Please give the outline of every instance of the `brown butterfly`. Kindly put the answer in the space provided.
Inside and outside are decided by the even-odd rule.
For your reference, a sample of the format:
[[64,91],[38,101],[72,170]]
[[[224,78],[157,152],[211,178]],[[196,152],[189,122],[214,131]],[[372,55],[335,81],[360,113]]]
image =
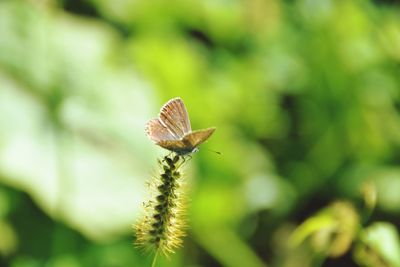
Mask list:
[[214,127],[193,131],[192,132],[190,122],[186,108],[181,98],[177,97],[170,100],[165,104],[162,107],[158,118],[152,119],[147,122],[145,129],[147,136],[158,145],[164,148],[174,152],[180,155],[185,155],[198,151],[198,146],[207,140],[212,135],[216,128]]

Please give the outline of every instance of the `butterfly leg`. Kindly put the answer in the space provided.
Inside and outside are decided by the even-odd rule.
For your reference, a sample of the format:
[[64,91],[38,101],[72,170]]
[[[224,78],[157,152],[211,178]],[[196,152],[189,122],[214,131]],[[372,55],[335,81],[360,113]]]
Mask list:
[[190,157],[189,160],[192,158],[190,155],[176,155],[179,156],[179,159],[183,159],[182,160],[178,166],[177,167],[178,170],[187,160],[186,156],[187,157]]
[[188,155],[183,155],[182,157],[183,161],[181,165],[187,161],[189,161],[193,158],[192,157],[189,153]]

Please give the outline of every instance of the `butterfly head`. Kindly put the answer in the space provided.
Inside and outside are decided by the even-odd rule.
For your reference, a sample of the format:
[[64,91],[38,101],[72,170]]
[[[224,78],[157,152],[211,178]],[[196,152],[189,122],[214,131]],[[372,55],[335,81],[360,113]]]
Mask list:
[[199,150],[198,146],[193,148],[177,149],[173,150],[175,149],[170,149],[168,150],[174,151],[177,155],[182,156],[189,155],[195,153],[197,153]]

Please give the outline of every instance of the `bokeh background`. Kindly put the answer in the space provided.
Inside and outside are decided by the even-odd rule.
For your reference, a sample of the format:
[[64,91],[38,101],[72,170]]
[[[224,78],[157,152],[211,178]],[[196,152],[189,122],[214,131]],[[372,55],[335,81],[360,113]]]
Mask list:
[[[349,266],[400,267],[400,166],[400,1],[336,0],[205,0],[201,1],[79,0],[1,0],[0,5],[0,266],[21,267],[103,267],[150,266],[151,256],[133,247],[134,233],[131,226],[137,219],[148,194],[146,183],[157,169],[157,162],[166,152],[152,143],[144,134],[145,121],[156,116],[161,105],[174,96],[182,97],[188,109],[194,129],[216,126],[217,131],[186,166],[186,176],[190,190],[188,217],[190,227],[183,247],[168,259],[161,257],[157,264],[162,267],[264,267]],[[208,151],[221,151],[222,156]]]

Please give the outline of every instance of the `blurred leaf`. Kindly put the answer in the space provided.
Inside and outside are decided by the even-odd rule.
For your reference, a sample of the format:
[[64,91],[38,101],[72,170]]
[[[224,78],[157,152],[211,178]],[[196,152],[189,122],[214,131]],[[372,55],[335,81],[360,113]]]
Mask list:
[[107,59],[117,43],[116,32],[103,23],[68,15],[62,12],[55,14],[27,2],[17,1],[0,2],[1,25],[11,25],[0,42],[0,107],[0,127],[2,134],[0,155],[1,181],[7,184],[28,192],[47,213],[67,223],[91,238],[98,239],[108,239],[129,232],[131,223],[138,214],[144,189],[144,181],[149,177],[148,170],[143,165],[155,152],[144,147],[143,125],[150,116],[146,107],[149,98],[144,91],[129,91],[133,87],[139,88],[145,85],[131,73],[127,74],[131,69],[127,65],[114,68]]
[[10,255],[16,251],[18,247],[18,243],[19,241],[16,233],[14,228],[7,221],[3,220],[0,219],[0,254],[1,256],[6,257]]
[[396,267],[400,266],[400,241],[398,232],[395,226],[389,223],[381,222],[377,222],[366,228],[361,231],[359,241],[358,241],[354,251],[354,258],[361,266],[372,267]]
[[375,184],[371,181],[368,181],[364,183],[361,189],[361,191],[365,204],[368,209],[373,210],[376,204],[377,200],[377,195],[376,188]]
[[224,266],[229,267],[239,267],[243,266],[254,267],[266,267],[267,265],[261,261],[256,254],[252,251],[248,245],[243,242],[234,232],[226,228],[201,228],[197,226],[193,232],[197,241],[212,255]]
[[316,251],[325,253],[331,257],[339,257],[348,251],[357,233],[359,225],[359,218],[354,208],[351,203],[342,201],[337,201],[307,220],[294,231],[289,241],[293,246],[297,246],[307,238],[311,238],[311,243]]
[[400,212],[400,196],[397,189],[400,188],[400,169],[394,168],[383,168],[373,176],[377,187],[378,203],[379,206],[386,210],[396,212]]
[[289,241],[292,246],[298,246],[303,242],[310,236],[316,232],[324,228],[331,229],[335,227],[335,222],[330,214],[322,214],[315,216],[308,219],[297,228],[293,233]]

